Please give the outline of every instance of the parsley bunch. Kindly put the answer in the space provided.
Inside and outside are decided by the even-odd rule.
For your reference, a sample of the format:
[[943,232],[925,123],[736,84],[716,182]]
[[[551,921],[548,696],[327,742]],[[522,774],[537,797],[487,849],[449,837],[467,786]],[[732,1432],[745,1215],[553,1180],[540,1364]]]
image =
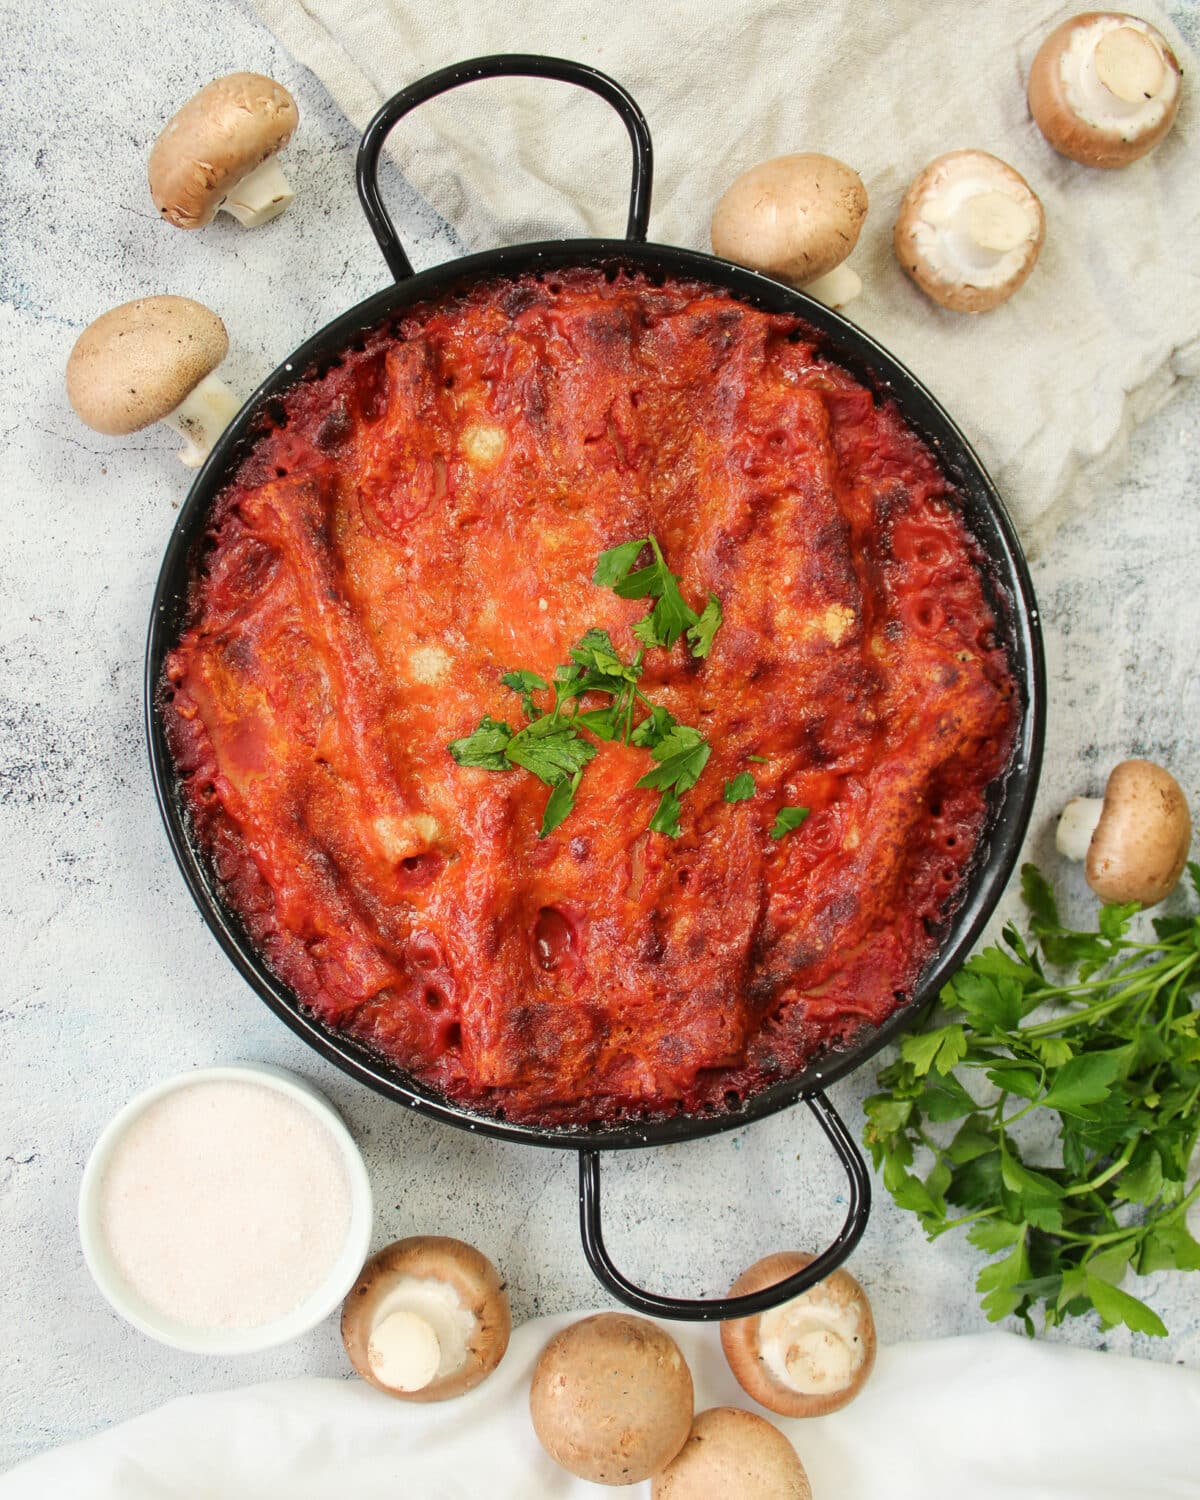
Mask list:
[[[1032,1335],[1035,1308],[1048,1327],[1095,1309],[1105,1327],[1118,1323],[1160,1337],[1168,1331],[1152,1308],[1119,1287],[1128,1270],[1144,1275],[1163,1268],[1200,1270],[1200,1246],[1185,1226],[1186,1209],[1200,1194],[1200,1180],[1188,1187],[1189,1170],[1200,1132],[1200,914],[1154,919],[1155,942],[1138,942],[1128,935],[1137,905],[1102,907],[1095,932],[1063,928],[1051,888],[1033,865],[1022,869],[1022,893],[1030,914],[1028,943],[1010,923],[1003,931],[1003,946],[988,946],[942,989],[938,1014],[902,1043],[900,1058],[877,1075],[882,1091],[866,1100],[866,1142],[896,1203],[917,1213],[930,1239],[964,1224],[971,1242],[990,1257],[975,1283],[990,1321],[1016,1314]],[[1051,1161],[1027,1162],[1013,1130],[1021,1120],[1051,1124],[1058,1142]],[[1200,896],[1200,865],[1188,866],[1193,887]]]

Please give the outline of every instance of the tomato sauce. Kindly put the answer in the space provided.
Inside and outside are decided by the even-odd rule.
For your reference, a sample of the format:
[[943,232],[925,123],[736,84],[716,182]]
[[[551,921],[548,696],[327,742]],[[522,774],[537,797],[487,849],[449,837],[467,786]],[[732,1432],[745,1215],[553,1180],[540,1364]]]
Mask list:
[[[184,629],[162,684],[168,732],[194,826],[226,893],[274,971],[325,1024],[349,1032],[454,1101],[506,1118],[552,1125],[725,1108],[886,1018],[907,996],[955,906],[984,820],[986,789],[1008,766],[1018,715],[1013,679],[952,485],[896,411],[819,354],[796,319],[755,310],[706,285],[586,269],[492,281],[401,316],[292,388],[215,506]],[[588,628],[603,627],[627,658],[645,605],[590,582],[600,552],[653,532],[696,608],[715,592],[725,617],[706,661],[677,646],[647,653],[641,688],[707,737],[712,757],[682,804],[678,839],[648,829],[660,794],[634,785],[651,764],[645,749],[601,743],[563,824],[539,839],[548,788],[530,774],[459,767],[446,749],[487,715],[518,725],[521,706],[500,675],[520,666],[549,678]],[[807,822],[778,841],[769,832],[782,805],[810,808]],[[724,783],[750,770],[754,797],[727,803]]]

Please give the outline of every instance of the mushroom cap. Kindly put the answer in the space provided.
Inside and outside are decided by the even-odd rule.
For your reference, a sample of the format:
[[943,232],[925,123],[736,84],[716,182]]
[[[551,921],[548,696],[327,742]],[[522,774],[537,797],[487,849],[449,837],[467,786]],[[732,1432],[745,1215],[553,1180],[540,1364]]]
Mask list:
[[694,1397],[691,1373],[674,1339],[649,1320],[626,1313],[601,1313],[573,1323],[550,1340],[537,1361],[530,1389],[530,1416],[541,1444],[556,1462],[580,1478],[608,1485],[630,1485],[651,1477],[673,1459],[688,1438],[692,1423]]
[[1085,867],[1088,883],[1104,902],[1139,902],[1148,907],[1164,899],[1175,887],[1186,864],[1191,838],[1191,820],[1184,793],[1172,775],[1152,762],[1132,758],[1116,765],[1108,778],[1101,815],[1088,848]]
[[91,428],[109,435],[123,435],[142,429],[168,415],[223,361],[230,343],[222,320],[202,304],[186,297],[162,295],[128,301],[100,316],[79,336],[68,360],[66,371],[67,397],[79,417]]
[[[949,152],[934,159],[914,180],[904,198],[893,234],[894,251],[902,268],[931,299],[949,310],[974,313],[990,310],[1013,295],[1032,272],[1045,237],[1043,205],[1020,173],[999,158],[976,148]],[[980,254],[962,226],[964,215],[969,231],[992,240],[988,249]]]
[[1068,19],[1048,34],[1032,62],[1027,88],[1030,112],[1046,140],[1057,152],[1083,165],[1114,169],[1135,161],[1153,149],[1170,130],[1177,115],[1182,91],[1180,63],[1164,37],[1152,24],[1137,17],[1113,12],[1086,12]]
[[[480,1383],[497,1367],[507,1348],[512,1326],[507,1292],[492,1262],[474,1247],[448,1236],[415,1236],[391,1243],[369,1258],[343,1304],[340,1332],[353,1368],[365,1380],[390,1395],[417,1402],[441,1401],[459,1396]],[[387,1319],[414,1309],[419,1317],[432,1306],[441,1323],[460,1329],[464,1344],[460,1363],[454,1364],[453,1351],[440,1344],[440,1374],[418,1390],[400,1389],[382,1379],[371,1356],[372,1333]]]
[[171,223],[183,229],[201,228],[211,221],[228,192],[243,178],[285,145],[298,124],[298,109],[288,90],[265,75],[238,71],[212,81],[191,98],[168,122],[152,146],[148,166],[149,187],[157,210]]
[[[847,1404],[859,1393],[872,1371],[876,1352],[876,1333],[869,1300],[860,1284],[842,1268],[804,1294],[762,1314],[721,1324],[721,1343],[732,1373],[744,1390],[760,1404],[781,1415],[796,1417],[822,1416]],[[737,1278],[730,1295],[748,1293],[772,1286],[811,1263],[813,1256],[798,1252],[777,1252],[758,1261]]]
[[802,153],[775,158],[756,165],[737,178],[715,206],[711,226],[712,249],[719,256],[799,285],[824,275],[841,263],[853,250],[869,205],[866,190],[859,174],[838,159],[818,153]]
[[811,1500],[812,1492],[804,1467],[787,1437],[763,1417],[737,1408],[718,1407],[697,1414],[687,1440],[678,1455],[652,1480],[651,1500],[712,1500],[716,1496],[760,1500]]

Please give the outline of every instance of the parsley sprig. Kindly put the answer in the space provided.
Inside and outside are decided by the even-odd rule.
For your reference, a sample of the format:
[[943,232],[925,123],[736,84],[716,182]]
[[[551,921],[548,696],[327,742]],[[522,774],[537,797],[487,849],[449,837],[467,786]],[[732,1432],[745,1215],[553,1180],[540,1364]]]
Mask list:
[[[585,730],[604,742],[618,740],[649,750],[656,766],[636,783],[663,793],[649,827],[672,837],[679,837],[680,795],[695,785],[712,751],[698,730],[678,723],[666,708],[648,698],[638,686],[644,653],[639,651],[631,661],[624,661],[605,630],[593,628],[571,649],[570,661],[557,668],[552,683],[524,668],[504,673],[501,682],[520,695],[527,723],[515,733],[507,723],[484,715],[473,734],[454,741],[447,747],[458,764],[496,771],[526,768],[552,788],[538,836],[544,837],[560,824],[572,808],[585,765],[597,754],[597,747],[581,733]],[[604,708],[582,709],[579,702],[587,695],[606,695],[612,701]],[[538,691],[553,695],[549,708],[541,709],[533,696]],[[635,723],[635,709],[648,711]]]
[[[585,765],[597,755],[597,746],[580,732],[585,729],[601,740],[631,737],[633,708],[637,700],[650,704],[637,686],[641,673],[641,652],[630,662],[623,661],[605,630],[590,629],[571,651],[571,660],[557,669],[552,683],[532,671],[517,669],[502,674],[501,682],[519,695],[527,722],[516,732],[506,723],[485,715],[472,734],[449,743],[448,750],[458,764],[494,771],[528,770],[552,788],[538,836],[545,837],[558,826],[572,809]],[[579,701],[587,694],[606,694],[612,702],[604,709],[582,710]],[[533,694],[549,692],[553,698],[547,710],[539,707]],[[656,730],[653,704],[645,724]],[[644,743],[657,744],[658,733],[646,735]]]
[[[538,836],[545,837],[571,812],[586,764],[598,753],[582,730],[603,741],[618,740],[650,750],[656,765],[636,785],[662,791],[650,828],[677,838],[679,834],[680,795],[694,785],[709,758],[710,748],[697,729],[679,724],[664,706],[653,703],[638,687],[646,649],[671,648],[685,631],[694,657],[706,658],[722,620],[720,603],[713,594],[699,615],[683,600],[678,578],[668,567],[655,536],[627,541],[599,555],[592,582],[625,598],[651,598],[656,601],[651,612],[631,628],[641,647],[630,662],[623,659],[605,629],[591,628],[570,651],[570,661],[557,667],[552,683],[528,669],[515,669],[502,674],[501,683],[520,695],[526,725],[514,732],[507,723],[485,715],[473,733],[449,743],[448,750],[458,764],[493,771],[528,770],[552,788]],[[611,700],[607,706],[583,709],[580,702],[587,695],[605,695]],[[538,707],[534,693],[552,693],[549,708]],[[639,569],[634,566],[648,546],[652,561]],[[635,723],[635,711],[649,711]]]
[[[698,614],[685,602],[679,587],[680,579],[668,568],[658,540],[652,536],[625,542],[603,552],[598,558],[592,580],[597,586],[610,588],[620,597],[628,599],[652,598],[656,601],[650,613],[631,626],[635,638],[646,648],[660,647],[671,649],[682,633],[686,633],[692,655],[702,659],[709,655],[716,631],[722,623],[721,606],[715,594],[710,593],[703,611]],[[653,556],[647,565],[634,569],[638,559],[648,546]]]
[[[472,734],[449,743],[448,750],[458,764],[493,771],[527,769],[552,788],[538,836],[545,837],[571,812],[585,766],[597,754],[597,746],[582,734],[648,749],[655,764],[635,785],[660,791],[660,800],[649,827],[672,838],[680,835],[681,796],[695,785],[710,758],[711,748],[699,730],[679,723],[663,705],[654,703],[639,687],[646,650],[671,649],[685,632],[692,656],[706,659],[723,618],[719,600],[713,593],[699,614],[684,601],[677,577],[668,567],[654,535],[621,543],[599,555],[593,577],[596,586],[612,588],[621,598],[654,598],[653,610],[630,627],[641,648],[626,662],[604,629],[590,628],[570,651],[570,660],[556,668],[552,682],[525,668],[506,671],[500,681],[520,696],[525,725],[514,732],[506,722],[484,716]],[[803,822],[808,809],[782,807],[770,834],[776,841]],[[755,795],[754,777],[743,772],[725,787],[725,801],[745,800]],[[603,707],[582,707],[581,699],[599,695],[611,700]],[[536,693],[551,693],[550,706],[539,706]],[[640,567],[635,566],[648,547],[652,561]]]
[[[1119,1285],[1130,1269],[1140,1275],[1166,1268],[1200,1270],[1200,1245],[1186,1229],[1186,1210],[1200,1195],[1200,1181],[1187,1185],[1200,1127],[1200,914],[1155,918],[1153,943],[1129,936],[1136,905],[1102,907],[1094,932],[1063,927],[1052,890],[1033,865],[1022,870],[1022,893],[1030,915],[1028,941],[1011,925],[942,989],[937,1015],[902,1043],[900,1057],[877,1075],[883,1091],[866,1100],[866,1142],[896,1203],[917,1213],[930,1239],[959,1226],[989,1259],[976,1280],[989,1320],[1017,1315],[1032,1335],[1035,1309],[1049,1327],[1096,1310],[1105,1328],[1121,1322],[1133,1330],[1164,1337],[1167,1331],[1157,1313]],[[1018,1138],[1040,1119],[1053,1125],[1058,1144],[1048,1160],[1027,1161]],[[1200,866],[1192,864],[1190,881],[1200,897]]]

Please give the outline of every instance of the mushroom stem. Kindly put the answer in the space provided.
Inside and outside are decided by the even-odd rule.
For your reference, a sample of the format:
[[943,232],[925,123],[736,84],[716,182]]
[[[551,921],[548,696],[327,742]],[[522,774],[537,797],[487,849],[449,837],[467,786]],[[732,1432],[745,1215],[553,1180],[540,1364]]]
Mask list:
[[825,274],[803,285],[804,292],[824,305],[836,309],[843,307],[861,293],[863,284],[857,273],[844,262]]
[[1104,800],[1100,798],[1076,797],[1068,801],[1060,817],[1056,831],[1056,846],[1060,854],[1067,859],[1078,862],[1086,858],[1091,841],[1104,807]]
[[[854,1373],[854,1353],[841,1335],[830,1328],[813,1327],[797,1332],[788,1347],[782,1362],[788,1382],[802,1394],[817,1395],[829,1390],[840,1390],[850,1383]],[[764,1350],[764,1361],[771,1364]]]
[[1091,58],[1092,67],[1101,85],[1122,102],[1139,108],[1158,91],[1164,81],[1165,69],[1161,55],[1148,36],[1129,26],[1121,26],[1104,34],[1097,44]]
[[219,208],[229,213],[246,227],[257,227],[268,222],[284,212],[295,197],[276,157],[272,156],[240,180],[228,193]]
[[242,405],[230,388],[216,375],[208,374],[176,408],[161,419],[177,430],[186,441],[177,457],[188,469],[198,469],[206,459],[216,440]]
[[426,1388],[436,1376],[441,1360],[441,1347],[435,1328],[425,1319],[409,1310],[398,1310],[384,1317],[371,1331],[368,1347],[368,1359],[372,1371],[381,1382],[399,1392],[415,1392]]

